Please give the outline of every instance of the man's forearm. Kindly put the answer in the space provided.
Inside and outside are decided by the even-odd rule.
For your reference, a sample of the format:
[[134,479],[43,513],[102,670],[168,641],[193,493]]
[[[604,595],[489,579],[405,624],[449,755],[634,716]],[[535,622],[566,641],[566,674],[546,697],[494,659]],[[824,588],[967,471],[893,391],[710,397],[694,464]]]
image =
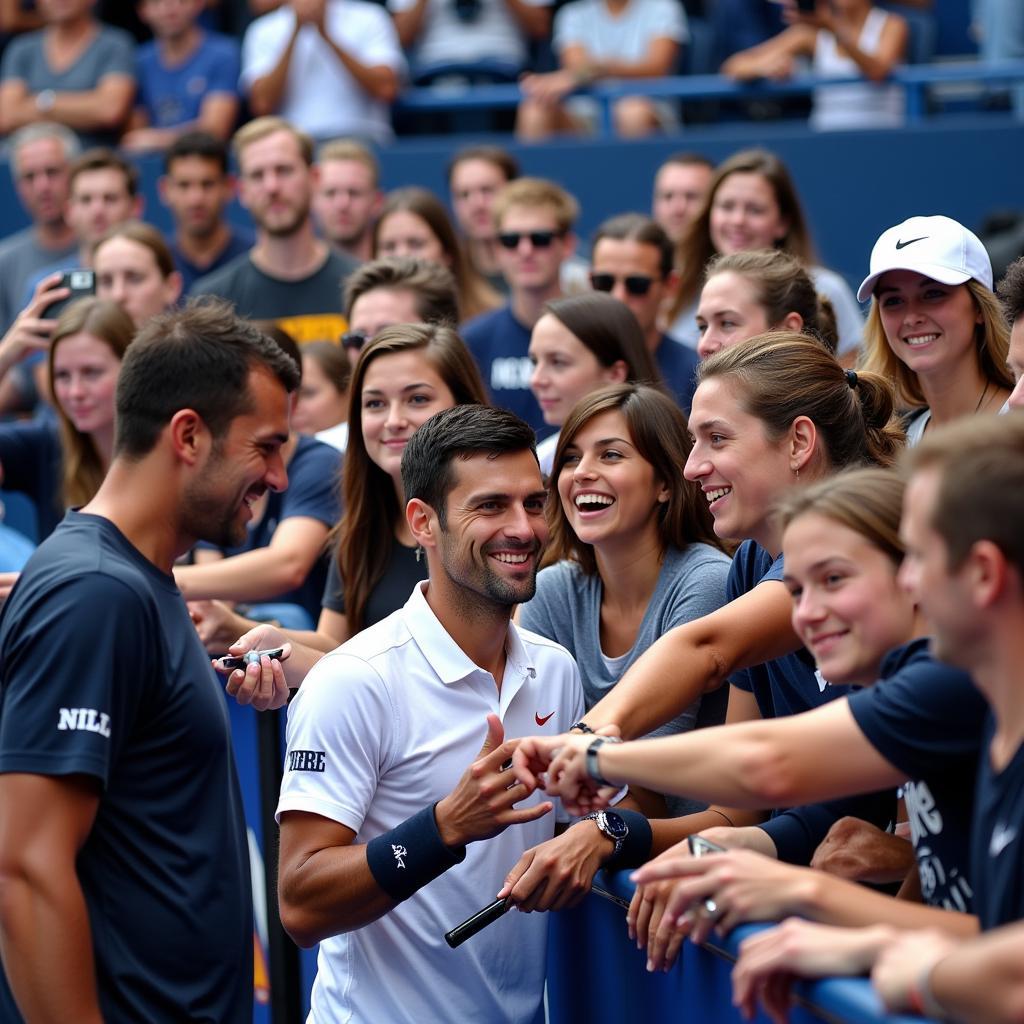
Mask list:
[[27,1024],[65,1024],[71,1020],[85,1024],[103,1024],[98,1002],[91,934],[86,906],[77,876],[72,867],[70,877],[34,876],[27,873],[0,879],[0,949],[6,974],[17,1005]]
[[935,999],[955,1019],[978,1024],[1018,1024],[1024,1013],[1024,923],[999,929],[966,944],[937,963],[930,973],[930,987]]
[[275,113],[280,106],[286,86],[296,39],[303,25],[297,23],[276,65],[267,74],[256,79],[252,84],[249,97],[250,108],[255,116],[263,116]]
[[338,45],[325,29],[323,37],[339,60],[363,89],[373,98],[389,104],[396,98],[398,91],[398,79],[396,73],[389,67],[382,65],[370,66],[359,61],[350,53]]

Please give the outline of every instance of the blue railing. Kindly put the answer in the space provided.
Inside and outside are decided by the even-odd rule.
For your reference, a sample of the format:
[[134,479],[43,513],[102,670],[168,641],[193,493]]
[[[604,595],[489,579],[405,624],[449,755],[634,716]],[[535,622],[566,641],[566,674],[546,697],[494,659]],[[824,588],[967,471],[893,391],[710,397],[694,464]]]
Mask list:
[[[856,76],[821,76],[802,74],[783,82],[765,81],[740,83],[719,75],[700,75],[598,83],[578,93],[593,97],[601,107],[600,127],[603,134],[612,135],[612,105],[626,95],[687,101],[746,100],[809,94],[818,86],[863,83],[864,78]],[[931,87],[970,84],[992,87],[1001,87],[1024,82],[1024,59],[988,64],[977,62],[913,65],[895,69],[889,80],[904,87],[906,95],[906,115],[909,122],[922,121],[928,114],[928,92]],[[406,112],[441,112],[508,109],[516,107],[523,96],[517,84],[475,84],[464,88],[448,85],[444,90],[412,89],[402,94],[395,107]]]
[[[741,941],[767,925],[743,925],[724,939],[715,938],[702,948],[685,941],[678,963],[666,974],[647,974],[644,955],[627,938],[624,910],[593,894],[578,909],[551,914],[547,987],[550,1024],[573,1024],[584,1019],[589,1024],[621,1024],[625,1021],[691,1021],[703,1024],[739,1021],[739,1012],[732,1006],[730,973]],[[790,1019],[793,1024],[825,1021],[834,1024],[921,1024],[921,1018],[887,1015],[868,980],[860,978],[832,978],[795,984],[796,1005]],[[596,884],[629,901],[634,889],[625,874],[599,874]],[[758,1015],[758,1024],[766,1024],[767,1018]]]

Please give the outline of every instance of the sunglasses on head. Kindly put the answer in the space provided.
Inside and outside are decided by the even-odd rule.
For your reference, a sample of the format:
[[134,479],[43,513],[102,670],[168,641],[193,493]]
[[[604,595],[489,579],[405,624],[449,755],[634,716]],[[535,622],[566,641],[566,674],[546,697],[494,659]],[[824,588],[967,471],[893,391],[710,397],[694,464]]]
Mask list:
[[360,351],[366,343],[370,340],[370,336],[364,332],[360,331],[350,331],[343,334],[340,340],[343,347],[347,350]]
[[502,247],[511,250],[518,248],[521,239],[525,237],[529,239],[532,247],[539,249],[550,247],[555,238],[562,236],[562,232],[551,230],[540,230],[527,232],[502,232],[498,234],[498,240]]
[[643,296],[648,293],[654,281],[652,277],[646,275],[636,274],[626,275],[621,278],[609,273],[599,273],[591,272],[590,277],[591,285],[595,290],[603,292],[611,292],[618,280],[622,280],[628,294],[634,296]]

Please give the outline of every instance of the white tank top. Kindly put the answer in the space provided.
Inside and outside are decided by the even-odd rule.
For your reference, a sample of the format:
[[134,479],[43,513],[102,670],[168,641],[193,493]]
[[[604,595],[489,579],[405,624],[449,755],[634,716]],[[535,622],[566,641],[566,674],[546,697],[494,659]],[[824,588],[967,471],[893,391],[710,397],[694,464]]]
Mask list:
[[[814,106],[810,121],[812,127],[818,130],[897,127],[904,123],[905,102],[903,89],[896,85],[865,82],[839,86],[824,86],[814,90]],[[836,37],[829,32],[819,31],[816,37],[812,68],[816,74],[836,76],[848,74],[859,74],[860,70],[853,59],[839,53]],[[876,54],[889,13],[873,7],[865,20],[858,42],[859,49],[870,55]]]

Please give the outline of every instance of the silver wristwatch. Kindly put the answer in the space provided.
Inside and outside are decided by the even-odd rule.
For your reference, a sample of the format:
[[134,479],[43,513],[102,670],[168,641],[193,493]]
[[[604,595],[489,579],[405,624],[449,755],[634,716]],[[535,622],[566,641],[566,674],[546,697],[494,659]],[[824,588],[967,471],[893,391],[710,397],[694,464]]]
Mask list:
[[594,820],[601,832],[615,843],[612,858],[618,855],[626,838],[629,834],[629,828],[624,818],[616,812],[602,810],[586,814],[580,821]]

